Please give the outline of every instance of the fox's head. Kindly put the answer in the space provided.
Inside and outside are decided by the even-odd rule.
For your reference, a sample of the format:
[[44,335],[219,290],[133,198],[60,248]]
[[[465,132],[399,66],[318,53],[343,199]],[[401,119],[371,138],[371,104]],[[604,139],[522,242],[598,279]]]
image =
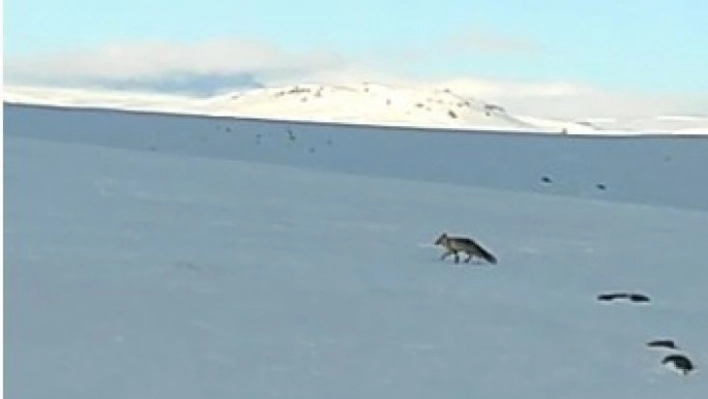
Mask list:
[[444,233],[440,235],[435,242],[435,245],[440,245],[444,243],[448,238],[447,234],[445,233]]

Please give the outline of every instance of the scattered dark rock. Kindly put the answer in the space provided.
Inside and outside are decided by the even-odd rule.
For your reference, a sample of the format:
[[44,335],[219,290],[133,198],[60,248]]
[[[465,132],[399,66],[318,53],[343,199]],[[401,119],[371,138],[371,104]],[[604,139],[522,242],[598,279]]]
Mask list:
[[541,179],[542,182],[547,183],[551,183],[552,181],[552,179],[551,178],[547,176],[543,176]]
[[227,127],[225,128],[226,132],[231,132],[231,128],[229,127]]
[[673,340],[665,339],[661,339],[659,340],[655,340],[651,341],[646,344],[649,347],[656,347],[672,349],[678,349],[678,347]]
[[596,188],[600,190],[606,190],[606,186],[604,184],[600,183],[598,183],[597,185],[596,183]]
[[457,116],[455,112],[451,110],[448,110],[448,113],[451,118],[457,118]]
[[661,363],[664,365],[671,364],[678,369],[682,371],[685,376],[695,368],[692,362],[689,358],[684,355],[680,354],[674,354],[666,356]]
[[149,151],[155,152],[156,150],[157,152],[157,147],[155,145],[151,145],[150,147],[149,145]]
[[290,141],[294,141],[297,139],[292,131],[293,130],[287,129],[288,137],[288,138]]
[[333,142],[331,139],[327,139],[326,144],[330,146],[334,143]]
[[502,107],[498,105],[494,104],[485,104],[484,107],[485,111],[490,112],[496,112],[505,113],[505,109]]
[[314,147],[310,147],[309,149],[309,153],[315,153],[315,149]]
[[305,87],[301,88],[297,86],[294,86],[293,88],[288,91],[287,90],[287,94],[295,94],[308,93],[311,91],[310,88]]

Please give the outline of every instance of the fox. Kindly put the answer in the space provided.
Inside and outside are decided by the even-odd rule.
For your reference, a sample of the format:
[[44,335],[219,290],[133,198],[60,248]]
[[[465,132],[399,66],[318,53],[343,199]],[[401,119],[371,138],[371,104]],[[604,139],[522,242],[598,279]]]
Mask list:
[[482,247],[473,240],[465,237],[452,237],[445,233],[444,233],[439,236],[435,242],[435,245],[443,246],[446,250],[440,258],[440,260],[444,260],[448,255],[454,255],[455,259],[455,263],[459,263],[459,252],[467,253],[467,258],[463,261],[468,264],[473,257],[478,257],[483,259],[492,264],[497,264],[497,258],[487,250]]

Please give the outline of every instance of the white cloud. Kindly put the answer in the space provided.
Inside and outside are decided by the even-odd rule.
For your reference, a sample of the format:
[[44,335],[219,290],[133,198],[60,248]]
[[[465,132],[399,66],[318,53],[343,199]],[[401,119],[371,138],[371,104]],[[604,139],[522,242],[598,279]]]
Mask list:
[[8,60],[6,66],[6,74],[13,80],[64,80],[83,81],[131,79],[140,80],[158,79],[167,75],[192,74],[228,74],[257,72],[265,74],[274,74],[332,68],[344,62],[342,58],[333,53],[323,52],[290,53],[267,43],[256,41],[234,40],[213,40],[198,43],[178,44],[159,41],[128,44],[123,43],[107,45],[96,49],[82,50]]
[[434,83],[438,86],[446,87],[465,95],[475,96],[490,101],[498,103],[517,114],[525,114],[549,117],[566,118],[597,117],[639,117],[664,114],[699,113],[707,114],[708,108],[708,96],[697,96],[670,94],[650,94],[627,91],[614,91],[571,82],[515,82],[468,78],[464,77]]

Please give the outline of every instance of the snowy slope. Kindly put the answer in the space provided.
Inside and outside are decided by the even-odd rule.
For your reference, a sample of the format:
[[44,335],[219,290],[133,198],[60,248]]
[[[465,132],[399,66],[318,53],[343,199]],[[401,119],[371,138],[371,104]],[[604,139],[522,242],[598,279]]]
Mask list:
[[[702,398],[708,387],[702,368],[708,358],[708,322],[704,239],[708,231],[708,213],[520,192],[490,190],[467,185],[396,179],[203,156],[191,156],[27,138],[15,131],[5,139],[5,318],[5,392],[8,397],[97,398],[471,398]],[[440,253],[427,246],[443,230],[471,234],[499,257],[499,266],[469,265],[457,267],[437,259]],[[658,366],[662,355],[644,347],[648,339],[675,338],[700,367],[694,375],[679,376]],[[610,290],[639,290],[652,296],[650,305],[598,304],[594,295]]]
[[464,133],[453,130],[440,129],[435,131],[376,127],[360,127],[315,123],[295,123],[95,110],[5,105],[5,134],[155,152],[294,165],[377,177],[381,176],[487,187],[489,188],[708,210],[708,184],[697,184],[687,177],[708,169],[708,139],[700,136],[687,138],[656,136],[613,137],[484,132]]

